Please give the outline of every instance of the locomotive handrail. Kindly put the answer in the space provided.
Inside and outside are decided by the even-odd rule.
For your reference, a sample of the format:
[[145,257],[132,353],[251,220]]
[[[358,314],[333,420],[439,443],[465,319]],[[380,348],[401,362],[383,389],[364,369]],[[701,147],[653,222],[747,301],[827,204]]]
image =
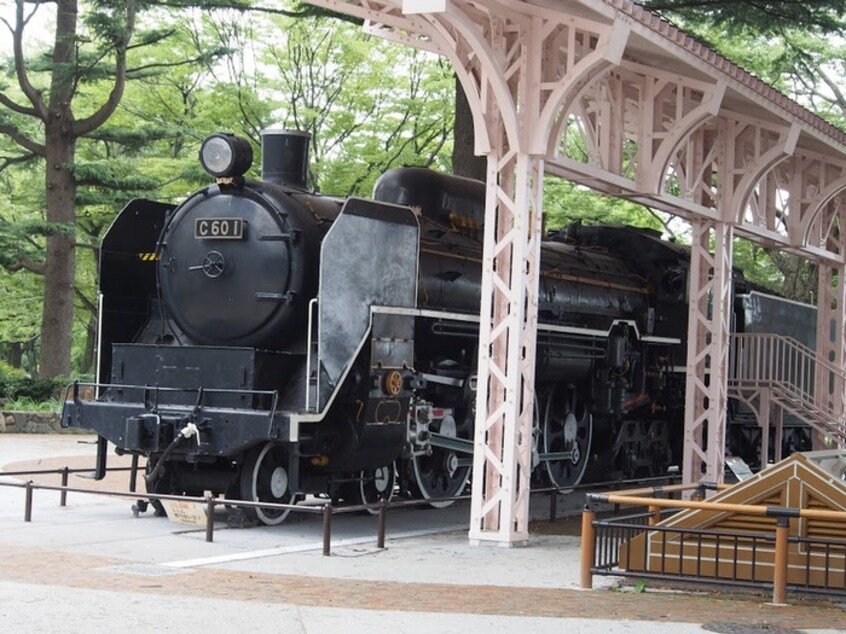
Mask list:
[[[305,401],[305,411],[311,412],[310,400],[311,392],[311,370],[314,339],[313,335],[314,331],[314,309],[318,302],[318,297],[310,299],[308,306],[308,321],[307,328],[306,361]],[[318,369],[316,376],[315,389],[315,394],[319,395],[319,357],[316,365]]]
[[[99,383],[93,382],[89,383],[76,381],[65,388],[63,400],[68,400],[67,393],[73,393],[75,401],[78,397],[80,388],[112,388],[128,390],[145,390],[154,389],[158,392],[168,392],[210,394],[226,394],[277,397],[279,392],[275,390],[255,390],[220,388],[208,388],[204,387],[192,388],[168,387],[162,386],[131,384]],[[171,404],[188,408],[194,408],[196,404]],[[103,397],[92,393],[92,397],[88,401],[97,400]],[[271,403],[269,410],[275,409],[275,404]]]

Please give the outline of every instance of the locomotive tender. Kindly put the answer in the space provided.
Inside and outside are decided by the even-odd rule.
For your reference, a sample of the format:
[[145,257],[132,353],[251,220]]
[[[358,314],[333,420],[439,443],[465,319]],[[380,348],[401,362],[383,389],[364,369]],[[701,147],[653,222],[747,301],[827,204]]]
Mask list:
[[[263,133],[261,182],[243,178],[253,159],[249,143],[229,134],[213,134],[201,146],[201,163],[216,181],[176,207],[144,200],[133,201],[119,215],[103,240],[100,279],[101,302],[98,375],[96,385],[72,384],[65,400],[62,425],[94,429],[99,434],[98,477],[104,476],[108,441],[120,452],[146,456],[148,491],[196,495],[208,490],[235,499],[289,503],[308,493],[369,504],[397,490],[434,501],[462,493],[469,479],[472,461],[484,203],[484,184],[419,168],[396,168],[380,178],[372,200],[327,198],[306,190],[308,135],[268,130]],[[541,247],[533,480],[571,488],[588,475],[632,477],[659,474],[679,461],[683,420],[688,251],[649,230],[575,224],[550,234]],[[288,512],[265,508],[248,511],[264,524],[279,524]]]

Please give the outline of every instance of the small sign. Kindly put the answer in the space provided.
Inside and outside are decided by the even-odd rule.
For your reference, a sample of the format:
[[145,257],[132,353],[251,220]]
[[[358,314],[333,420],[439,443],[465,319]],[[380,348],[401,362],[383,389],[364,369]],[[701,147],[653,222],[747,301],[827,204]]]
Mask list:
[[740,483],[753,475],[751,470],[747,463],[742,458],[730,456],[726,458],[726,463],[737,478]]
[[243,239],[244,235],[244,221],[240,218],[235,217],[231,218],[199,218],[195,219],[194,232],[196,239]]
[[177,523],[203,527],[206,525],[206,505],[200,503],[183,501],[167,500],[161,500],[170,521]]

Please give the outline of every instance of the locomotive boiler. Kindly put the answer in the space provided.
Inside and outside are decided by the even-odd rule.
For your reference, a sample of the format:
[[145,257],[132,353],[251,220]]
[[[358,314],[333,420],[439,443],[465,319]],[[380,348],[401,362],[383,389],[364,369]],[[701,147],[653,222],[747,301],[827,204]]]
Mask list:
[[[97,477],[104,476],[107,447],[148,458],[146,482],[150,492],[196,495],[208,491],[234,499],[287,503],[309,495],[371,503],[396,491],[440,505],[466,488],[472,465],[485,185],[421,168],[397,168],[382,176],[371,199],[322,197],[306,188],[308,135],[270,130],[263,132],[261,180],[246,179],[253,155],[248,143],[227,133],[210,136],[202,145],[200,161],[215,181],[178,206],[135,200],[119,214],[103,239],[100,269],[99,361],[96,384],[70,386],[62,413],[63,426],[92,428],[99,436]],[[587,475],[645,476],[661,473],[680,458],[687,308],[687,251],[649,230],[575,224],[550,234],[542,244],[533,447],[534,482],[572,488]],[[247,513],[268,525],[282,522],[288,511],[260,507]]]

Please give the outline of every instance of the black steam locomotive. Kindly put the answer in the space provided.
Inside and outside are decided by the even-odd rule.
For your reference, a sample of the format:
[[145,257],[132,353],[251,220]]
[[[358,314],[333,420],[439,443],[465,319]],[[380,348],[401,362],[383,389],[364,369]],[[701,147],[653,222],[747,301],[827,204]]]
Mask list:
[[[231,135],[215,134],[203,143],[200,160],[216,182],[175,207],[144,200],[133,201],[121,212],[103,240],[100,273],[101,306],[98,374],[96,385],[73,384],[65,401],[62,425],[94,429],[99,434],[98,475],[104,474],[108,441],[120,452],[146,456],[148,491],[196,495],[208,490],[232,498],[288,503],[307,493],[368,503],[395,492],[434,500],[462,493],[470,476],[473,447],[485,185],[419,168],[392,169],[379,180],[372,200],[328,198],[306,191],[308,137],[298,133],[267,131],[263,134],[261,182],[244,179],[253,157],[248,143]],[[648,230],[575,224],[549,234],[541,249],[533,480],[568,488],[593,475],[644,476],[662,473],[681,458],[689,251]],[[270,508],[253,511],[266,524],[280,523],[287,513]]]

